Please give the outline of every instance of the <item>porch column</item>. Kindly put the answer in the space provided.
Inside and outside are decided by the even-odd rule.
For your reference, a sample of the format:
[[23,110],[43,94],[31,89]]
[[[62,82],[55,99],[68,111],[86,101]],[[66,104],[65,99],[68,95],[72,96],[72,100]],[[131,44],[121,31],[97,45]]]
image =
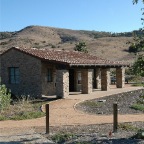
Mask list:
[[82,92],[83,94],[87,94],[92,93],[92,69],[84,69],[81,71],[82,81]]
[[101,89],[101,69],[100,68],[96,68],[95,70],[94,68],[94,86],[92,86],[96,89]]
[[110,69],[108,68],[101,68],[101,89],[102,91],[106,91],[110,89]]
[[120,68],[116,68],[116,84],[117,88],[123,88],[125,85],[125,68],[121,67]]
[[69,96],[69,71],[64,69],[60,70],[57,70],[56,75],[56,92],[57,98],[64,98],[68,96]]

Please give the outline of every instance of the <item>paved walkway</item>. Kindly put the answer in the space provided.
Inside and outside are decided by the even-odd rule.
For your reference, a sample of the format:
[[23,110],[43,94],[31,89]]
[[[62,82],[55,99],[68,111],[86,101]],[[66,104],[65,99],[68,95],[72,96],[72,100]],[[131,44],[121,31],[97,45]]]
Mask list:
[[[97,90],[91,94],[85,94],[71,93],[71,94],[68,98],[55,101],[51,102],[50,105],[50,124],[51,126],[70,125],[86,125],[95,124],[112,123],[113,121],[113,116],[111,115],[104,115],[102,116],[89,114],[83,113],[79,111],[75,110],[75,105],[80,102],[84,100],[92,99],[106,96],[119,93],[140,89],[143,87],[130,87],[128,84],[125,88],[121,89],[117,89],[113,87],[108,91],[103,91]],[[45,117],[41,118],[40,118],[29,120],[14,121],[10,120],[6,121],[1,121],[0,123],[0,127],[1,129],[6,128],[28,127],[39,126],[45,126]],[[134,115],[130,114],[128,115],[119,115],[118,117],[118,121],[121,122],[129,122],[140,121],[144,121],[144,114],[136,114]]]

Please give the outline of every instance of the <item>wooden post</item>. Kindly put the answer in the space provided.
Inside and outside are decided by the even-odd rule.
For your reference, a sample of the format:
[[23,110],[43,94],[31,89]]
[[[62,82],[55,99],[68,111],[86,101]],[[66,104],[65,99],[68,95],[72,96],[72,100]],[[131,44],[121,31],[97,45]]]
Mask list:
[[113,106],[113,132],[117,132],[118,126],[118,110],[117,103],[114,103]]
[[49,104],[46,104],[45,109],[46,107],[46,133],[49,134]]

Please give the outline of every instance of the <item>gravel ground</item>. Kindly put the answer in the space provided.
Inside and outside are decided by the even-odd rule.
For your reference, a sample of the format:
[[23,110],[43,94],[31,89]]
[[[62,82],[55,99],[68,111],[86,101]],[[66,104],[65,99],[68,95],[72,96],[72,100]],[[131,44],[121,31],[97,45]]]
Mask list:
[[125,123],[121,124],[121,128],[119,128],[117,132],[112,134],[112,136],[109,136],[109,132],[111,132],[113,128],[113,125],[111,124],[92,125],[76,126],[64,126],[54,127],[50,127],[50,134],[44,134],[43,132],[45,131],[44,127],[35,127],[35,131],[42,134],[42,135],[50,140],[52,140],[52,137],[59,134],[59,135],[66,134],[72,135],[74,136],[70,137],[65,141],[58,142],[58,141],[55,143],[66,144],[106,144],[144,144],[144,140],[140,139],[132,139],[132,135],[133,137],[137,132],[138,129],[143,128],[144,130],[144,123],[142,122],[135,122],[133,123]]
[[[0,129],[0,144],[31,144],[29,143],[42,144],[58,143],[63,144],[144,144],[144,139],[132,139],[133,136],[137,133],[138,129],[144,129],[144,122],[134,122],[130,123],[123,123],[119,124],[119,128],[118,128],[117,132],[113,133],[109,135],[113,130],[113,125],[111,124],[98,124],[90,125],[60,126],[56,126],[50,127],[50,134],[45,134],[45,127],[43,126],[39,126],[27,128],[19,129],[21,128],[5,129]],[[135,102],[135,101],[144,90],[139,90],[137,91],[129,92],[121,94],[100,98],[99,100],[103,99],[107,101],[102,105],[100,113],[101,112],[102,112],[107,115],[112,113],[112,106],[113,102],[118,102],[119,108],[119,113],[123,114],[127,114],[140,113],[140,111],[136,111],[129,108],[130,105]],[[79,110],[81,110],[88,113],[96,114],[98,114],[94,112],[97,110],[88,110],[80,104],[79,104],[75,107]],[[62,140],[62,138],[66,137],[65,140]],[[97,101],[98,99],[94,99],[96,100],[91,100],[93,101]],[[55,140],[52,139],[55,137]],[[84,110],[86,109],[87,111]]]
[[[144,94],[144,90],[135,90],[137,91],[128,92],[115,95],[108,96],[101,98],[90,100],[88,101],[94,103],[92,102],[98,103],[98,106],[93,105],[89,106],[88,104],[86,105],[82,103],[78,103],[80,104],[76,105],[76,109],[87,113],[98,114],[102,114],[106,115],[113,114],[113,103],[117,102],[118,104],[118,113],[121,114],[131,114],[144,113],[144,112],[137,110],[131,109],[130,106],[135,103],[136,103],[136,102],[140,95]],[[98,102],[100,101],[105,101],[103,102]]]
[[6,128],[0,129],[0,144],[49,144],[53,142],[50,141],[40,133],[36,132],[35,132],[34,128],[30,127],[31,128]]
[[[92,125],[74,126],[51,127],[50,130],[51,133],[48,135],[43,135],[46,137],[51,140],[54,135],[63,134],[72,134],[74,135],[70,139],[65,142],[59,142],[62,143],[73,144],[84,143],[89,144],[87,143],[98,144],[144,144],[144,140],[136,139],[132,139],[133,136],[137,133],[138,129],[144,129],[144,122],[134,122],[132,123],[125,123],[119,124],[119,127],[117,132],[112,134],[112,136],[109,136],[109,133],[113,131],[113,125],[111,124]],[[124,93],[105,97],[97,99],[91,100],[89,101],[94,101],[96,102],[100,100],[106,100],[106,102],[102,102],[101,107],[99,108],[95,108],[93,107],[91,108],[83,106],[81,103],[76,106],[76,109],[89,113],[95,114],[102,113],[108,115],[113,113],[113,108],[112,106],[114,102],[118,103],[119,114],[129,114],[144,113],[140,111],[139,111],[129,108],[132,104],[134,104],[141,94],[142,95],[144,92],[144,90],[136,90],[138,91],[128,92]]]

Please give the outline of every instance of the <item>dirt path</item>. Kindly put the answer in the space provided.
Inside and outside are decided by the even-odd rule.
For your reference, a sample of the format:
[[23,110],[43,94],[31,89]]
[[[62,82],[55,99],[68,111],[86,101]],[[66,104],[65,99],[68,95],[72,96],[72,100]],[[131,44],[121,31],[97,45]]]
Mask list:
[[[74,126],[81,125],[99,124],[108,123],[112,123],[113,119],[113,115],[107,115],[102,116],[96,115],[91,115],[80,112],[75,110],[75,105],[80,102],[84,100],[92,99],[105,96],[119,93],[124,92],[135,90],[141,88],[131,87],[127,87],[122,89],[117,89],[113,88],[109,91],[96,91],[91,94],[86,95],[82,95],[80,94],[70,95],[68,98],[59,100],[58,101],[54,101],[50,103],[50,126],[76,125]],[[11,144],[20,144],[24,143],[27,144],[32,143],[30,144],[41,143],[53,143],[46,138],[42,136],[46,133],[43,130],[43,134],[41,132],[37,132],[35,131],[35,127],[45,127],[45,117],[44,117],[36,119],[28,120],[14,121],[10,120],[6,121],[0,121],[0,143]],[[118,117],[119,122],[125,122],[144,121],[144,115],[140,114],[136,114],[138,115],[119,115],[119,119]],[[45,110],[44,108],[43,106],[43,110]]]
[[[81,95],[83,94],[77,95],[70,95],[67,99],[63,99],[50,103],[50,124],[51,126],[70,125],[86,125],[93,124],[112,123],[113,121],[113,116],[111,115],[102,115],[104,116],[86,114],[75,110],[75,104],[76,104],[84,100],[98,98],[98,97],[102,97],[108,95],[116,94],[118,93],[130,91],[138,89],[142,89],[139,87],[128,87],[121,89],[117,89],[113,88],[109,91],[98,91],[91,93],[93,94],[89,94]],[[28,120],[14,121],[10,120],[6,121],[1,121],[0,124],[0,129],[7,128],[19,128],[28,127],[41,126],[45,126],[45,117],[36,119]],[[119,115],[118,117],[118,121],[121,122],[129,122],[140,121],[144,121],[144,115],[142,114],[138,114],[134,115]]]

